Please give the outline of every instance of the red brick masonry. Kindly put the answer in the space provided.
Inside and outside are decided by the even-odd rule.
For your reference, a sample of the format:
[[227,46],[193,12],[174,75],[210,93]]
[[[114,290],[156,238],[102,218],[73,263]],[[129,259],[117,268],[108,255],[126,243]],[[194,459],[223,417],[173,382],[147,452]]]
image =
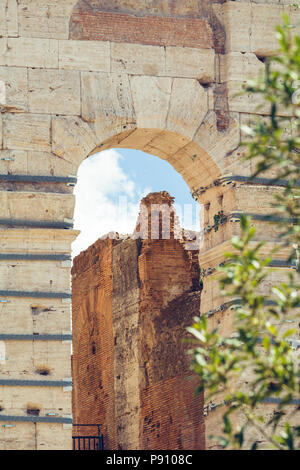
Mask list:
[[74,11],[71,18],[70,27],[70,39],[83,40],[92,40],[120,42],[165,46],[180,46],[196,48],[213,48],[213,32],[207,20],[196,18],[178,18],[149,16],[145,17],[137,17],[131,15],[89,10],[87,11]]

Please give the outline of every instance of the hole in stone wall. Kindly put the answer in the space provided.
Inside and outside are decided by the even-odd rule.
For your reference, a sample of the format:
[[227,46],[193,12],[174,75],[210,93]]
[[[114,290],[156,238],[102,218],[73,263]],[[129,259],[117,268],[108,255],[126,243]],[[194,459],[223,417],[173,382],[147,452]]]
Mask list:
[[52,308],[37,306],[31,306],[31,312],[33,316],[36,316],[42,313],[45,313],[52,312],[56,309]]
[[198,81],[203,88],[206,89],[210,88],[212,86],[212,82],[207,81],[203,80],[198,80]]
[[39,406],[41,405],[31,404],[33,403],[28,403],[27,406],[26,411],[28,415],[35,416],[39,416],[41,407]]
[[40,374],[38,375],[46,376],[51,375],[51,369],[47,366],[45,366],[41,365],[36,368],[35,373]]

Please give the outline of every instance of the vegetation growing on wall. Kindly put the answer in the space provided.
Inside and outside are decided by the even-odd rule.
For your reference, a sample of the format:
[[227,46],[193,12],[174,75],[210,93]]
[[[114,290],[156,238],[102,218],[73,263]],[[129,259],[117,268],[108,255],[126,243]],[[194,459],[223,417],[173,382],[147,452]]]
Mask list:
[[[226,254],[227,261],[221,269],[223,273],[221,288],[224,295],[238,302],[235,312],[235,334],[230,337],[222,337],[217,330],[209,330],[206,316],[195,318],[195,324],[187,330],[193,335],[196,344],[192,352],[192,368],[200,377],[199,391],[205,390],[207,399],[218,400],[218,395],[222,397],[224,407],[222,436],[214,436],[224,448],[259,448],[259,438],[253,438],[253,431],[273,448],[293,450],[300,447],[300,426],[291,424],[291,403],[299,403],[299,366],[297,360],[299,341],[293,339],[298,325],[300,297],[299,289],[300,197],[299,185],[300,177],[300,37],[291,35],[292,26],[286,16],[283,27],[277,27],[279,50],[277,55],[266,60],[266,70],[264,76],[248,84],[246,92],[261,95],[264,103],[269,103],[270,114],[243,128],[250,140],[242,144],[248,148],[247,158],[255,163],[256,169],[252,177],[271,175],[273,184],[279,181],[284,188],[274,199],[273,205],[275,211],[268,223],[275,223],[280,233],[276,250],[266,257],[262,255],[263,243],[254,242],[255,230],[250,219],[243,215],[241,221],[241,234],[232,239],[233,252]],[[285,262],[294,266],[294,271],[290,271],[286,282],[272,286],[270,295],[263,295],[261,287],[270,272],[271,257],[283,246],[290,248],[290,256]],[[265,418],[264,405],[271,401],[278,402],[271,417]],[[243,373],[247,375],[247,387],[242,386],[241,377]],[[237,415],[241,424],[237,425],[235,419]],[[291,328],[286,328],[290,322]]]

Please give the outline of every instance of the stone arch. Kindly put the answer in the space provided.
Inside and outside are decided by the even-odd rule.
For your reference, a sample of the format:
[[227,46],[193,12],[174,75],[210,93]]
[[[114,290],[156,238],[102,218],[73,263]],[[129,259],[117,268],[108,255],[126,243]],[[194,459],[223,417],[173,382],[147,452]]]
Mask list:
[[209,109],[210,90],[205,88],[195,79],[146,76],[131,76],[127,74],[83,72],[82,77],[82,108],[81,117],[71,116],[52,116],[52,153],[69,161],[77,167],[84,158],[100,151],[111,148],[130,148],[141,150],[167,160],[184,178],[192,191],[202,185],[205,186],[224,175],[231,162],[230,158],[224,161],[224,154],[229,154],[238,146],[240,138],[238,116],[232,113],[227,131],[218,132],[216,112]]

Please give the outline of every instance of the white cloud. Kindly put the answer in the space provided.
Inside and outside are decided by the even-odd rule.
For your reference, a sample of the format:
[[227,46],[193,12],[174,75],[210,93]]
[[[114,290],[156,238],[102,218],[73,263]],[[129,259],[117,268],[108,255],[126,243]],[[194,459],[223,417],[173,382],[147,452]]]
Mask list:
[[[78,181],[74,193],[76,197],[76,202],[74,219],[74,228],[81,231],[81,233],[74,242],[72,246],[74,256],[86,249],[99,238],[109,232],[114,231],[121,233],[131,233],[134,229],[138,214],[140,199],[149,192],[152,188],[138,188],[136,184],[126,175],[120,166],[120,160],[124,158],[121,154],[114,150],[107,150],[91,157],[83,162],[79,168],[78,177]],[[127,211],[124,210],[124,200],[127,200]],[[123,208],[119,203],[119,197],[123,203]]]

